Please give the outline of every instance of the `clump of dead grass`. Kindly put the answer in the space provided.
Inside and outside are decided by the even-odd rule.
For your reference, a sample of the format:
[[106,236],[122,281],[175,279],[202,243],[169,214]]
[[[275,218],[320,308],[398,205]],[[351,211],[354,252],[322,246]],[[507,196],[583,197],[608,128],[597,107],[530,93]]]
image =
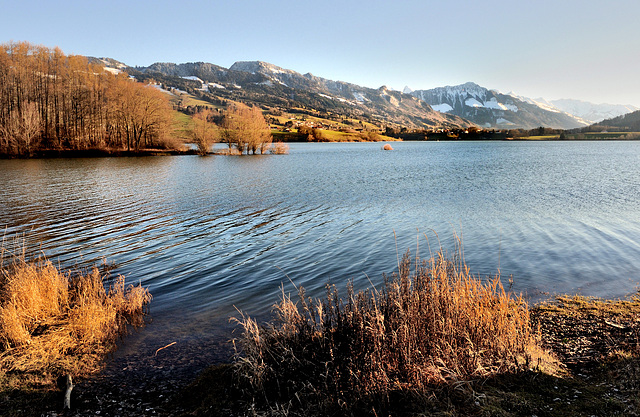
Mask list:
[[285,143],[281,142],[276,142],[270,147],[269,152],[273,154],[279,155],[288,154],[289,152],[289,145]]
[[373,289],[357,292],[349,284],[345,298],[340,297],[335,287],[328,287],[326,298],[319,300],[308,299],[299,287],[299,299],[296,303],[283,291],[280,302],[275,305],[276,321],[263,326],[243,314],[238,320],[243,331],[237,366],[238,374],[256,395],[255,401],[266,401],[269,407],[295,407],[322,413],[338,409],[344,412],[384,410],[393,396],[426,394],[434,386],[460,386],[473,379],[518,369],[530,359],[528,348],[536,343],[531,327],[528,307],[522,298],[507,293],[497,277],[488,281],[473,277],[466,266],[439,253],[429,260],[413,263],[408,254],[404,256],[397,274],[385,278],[384,287],[379,291]]
[[0,265],[0,372],[29,373],[45,374],[54,376],[68,373],[82,376],[95,371],[104,355],[114,349],[116,340],[127,332],[127,325],[141,326],[145,309],[151,298],[148,290],[139,286],[125,286],[124,277],[120,276],[114,279],[106,290],[103,276],[96,267],[88,273],[63,272],[46,259],[28,261],[21,255]]

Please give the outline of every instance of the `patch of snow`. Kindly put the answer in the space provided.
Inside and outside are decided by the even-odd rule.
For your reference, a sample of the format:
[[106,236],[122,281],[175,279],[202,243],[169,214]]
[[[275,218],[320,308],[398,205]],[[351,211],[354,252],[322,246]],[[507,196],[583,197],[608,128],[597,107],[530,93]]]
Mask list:
[[453,109],[454,108],[450,105],[446,103],[441,103],[443,104],[431,105],[431,106],[434,110],[442,113],[446,113],[452,111]]
[[465,101],[465,105],[466,105],[470,107],[484,107],[483,103],[480,102],[474,98],[469,98]]
[[164,93],[171,95],[176,95],[170,91],[163,89],[161,85],[159,84],[148,84],[149,87],[157,89]]
[[515,125],[515,124],[503,118],[499,118],[496,120],[496,124],[503,125]]
[[118,69],[114,68],[106,67],[104,67],[104,70],[111,73],[115,75],[120,74],[122,71]]
[[337,98],[338,101],[349,104],[350,105],[356,106],[355,105],[357,104],[353,102],[345,99],[343,98]]
[[487,108],[507,111],[518,112],[519,108],[515,105],[510,103],[506,104],[498,102],[496,98],[492,96],[492,98],[484,103],[484,106]]
[[274,67],[269,67],[268,70],[273,73],[276,74],[285,74],[286,72],[281,69],[273,68]]
[[255,83],[255,84],[260,85],[273,86],[273,82],[270,80],[266,80],[264,81],[259,83]]
[[354,92],[352,93],[357,102],[362,103],[369,101],[371,101],[365,97],[364,94],[358,92]]
[[492,97],[492,98],[484,103],[484,107],[492,109],[501,110],[508,110],[507,106],[501,103],[499,103],[495,97]]
[[233,83],[233,87],[240,89],[242,89],[242,87],[240,85],[234,84]]
[[321,94],[318,94],[319,96],[324,97],[329,99],[333,99],[334,98],[328,95],[324,94],[319,93]]
[[225,86],[215,83],[208,83],[209,88],[214,88],[225,89]]
[[519,110],[517,106],[512,104],[506,104],[507,109],[515,113],[516,112]]
[[180,78],[197,81],[201,83],[204,83],[201,79],[195,76],[184,76]]

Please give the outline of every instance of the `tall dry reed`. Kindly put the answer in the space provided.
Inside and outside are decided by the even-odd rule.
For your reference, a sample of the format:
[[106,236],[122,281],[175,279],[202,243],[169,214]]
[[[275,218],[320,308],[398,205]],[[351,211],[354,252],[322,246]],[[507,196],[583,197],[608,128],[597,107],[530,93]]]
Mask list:
[[32,372],[57,374],[64,373],[84,375],[97,369],[100,359],[113,349],[118,338],[126,333],[127,325],[142,326],[145,309],[151,298],[149,292],[140,286],[125,286],[124,277],[114,279],[107,291],[105,287],[104,278],[96,268],[85,274],[74,274],[62,272],[47,260],[28,262],[22,257],[14,257],[10,263],[1,263],[0,284],[0,371]]
[[303,289],[299,288],[299,300],[295,302],[283,291],[281,301],[275,305],[276,318],[273,323],[260,327],[252,318],[242,315],[238,320],[243,330],[237,366],[238,373],[260,398],[270,404],[284,404],[327,411],[325,407],[352,411],[361,407],[370,410],[377,404],[386,404],[393,393],[426,393],[429,388],[442,383],[457,383],[515,369],[528,357],[527,348],[533,341],[528,308],[522,298],[508,294],[500,283],[499,277],[486,281],[473,277],[466,266],[448,259],[441,252],[428,261],[412,263],[408,254],[404,256],[397,274],[385,278],[384,287],[379,291],[373,289],[357,292],[349,285],[345,299],[340,297],[335,287],[328,287],[326,299],[312,300],[306,297]]

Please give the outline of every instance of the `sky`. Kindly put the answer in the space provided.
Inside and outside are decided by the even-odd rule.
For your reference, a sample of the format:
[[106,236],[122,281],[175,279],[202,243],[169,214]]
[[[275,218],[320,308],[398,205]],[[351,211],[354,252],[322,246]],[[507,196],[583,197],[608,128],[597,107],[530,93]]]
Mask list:
[[60,47],[64,53],[113,58],[132,66],[147,66],[155,62],[208,62],[229,68],[234,62],[260,60],[300,72],[374,88],[384,85],[401,91],[406,85],[415,90],[462,84],[471,81],[487,88],[534,98],[542,97],[549,100],[568,98],[600,103],[640,105],[640,0],[438,0],[339,0],[310,1],[300,0],[265,1],[243,0],[208,1],[198,0],[106,0],[101,2],[66,0],[0,0],[0,43],[23,41],[50,47]]

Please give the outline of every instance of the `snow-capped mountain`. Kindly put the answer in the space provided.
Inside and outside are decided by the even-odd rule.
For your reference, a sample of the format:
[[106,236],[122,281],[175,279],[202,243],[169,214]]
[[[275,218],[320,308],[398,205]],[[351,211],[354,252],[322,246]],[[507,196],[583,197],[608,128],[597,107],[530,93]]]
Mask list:
[[571,99],[549,100],[542,98],[533,99],[521,96],[512,92],[508,94],[516,98],[529,103],[534,104],[546,110],[554,112],[563,112],[573,116],[579,121],[587,125],[599,122],[603,120],[613,118],[636,111],[640,109],[631,105],[599,104],[578,100]]
[[557,100],[552,100],[551,103],[557,108],[567,113],[574,115],[590,122],[591,123],[596,123],[604,120],[613,118],[639,110],[639,108],[631,105],[601,104],[597,104],[584,101],[569,99],[561,99]]
[[472,121],[480,126],[494,128],[520,128],[531,129],[541,126],[567,129],[586,126],[586,123],[564,112],[542,103],[538,103],[509,95],[502,94],[497,91],[488,89],[471,82],[462,85],[441,87],[429,90],[413,90],[412,95],[430,104],[434,110],[449,114],[453,114]]
[[[139,67],[133,68],[141,79],[146,77],[170,87],[179,88],[181,84],[187,80],[195,84],[194,88],[207,98],[221,102],[228,100],[241,100],[262,106],[292,108],[308,108],[374,122],[382,122],[412,128],[451,127],[469,127],[472,123],[453,114],[446,114],[434,111],[430,106],[413,96],[384,87],[373,89],[341,81],[335,81],[315,76],[310,73],[303,74],[262,61],[241,61],[235,63],[228,69],[209,63],[187,63],[183,64],[157,63],[147,67]],[[170,77],[180,77],[179,81]]]

